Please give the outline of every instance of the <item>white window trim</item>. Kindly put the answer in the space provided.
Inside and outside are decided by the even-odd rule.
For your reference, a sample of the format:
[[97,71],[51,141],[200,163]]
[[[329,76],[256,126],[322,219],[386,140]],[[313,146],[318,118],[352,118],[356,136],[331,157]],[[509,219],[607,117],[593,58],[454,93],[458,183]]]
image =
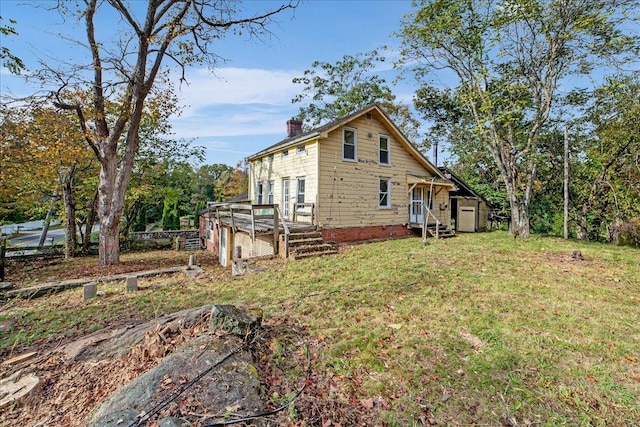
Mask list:
[[306,152],[306,146],[303,144],[296,146],[296,154],[305,154]]
[[[379,165],[384,166],[391,166],[391,151],[390,147],[391,143],[390,137],[388,135],[380,134],[379,133],[378,152],[378,161]],[[387,151],[386,149],[387,157],[387,163],[384,163],[380,162],[380,155],[382,151],[380,147],[381,139],[385,138],[387,142]]]
[[[345,161],[353,162],[357,162],[358,157],[357,154],[357,129],[348,127],[344,127],[342,131],[343,138],[342,139],[342,160]],[[354,149],[354,157],[353,159],[347,158],[346,159],[344,155],[345,153],[344,147],[345,149],[345,132],[348,131],[352,131],[354,134],[354,141],[353,145]]]
[[[379,209],[390,209],[391,207],[391,179],[389,178],[383,177],[379,177],[378,182],[378,205]],[[387,204],[385,205],[380,204],[380,197],[382,193],[380,189],[380,184],[384,181],[388,182],[387,183],[387,190],[386,194],[387,196],[386,201],[387,199]]]

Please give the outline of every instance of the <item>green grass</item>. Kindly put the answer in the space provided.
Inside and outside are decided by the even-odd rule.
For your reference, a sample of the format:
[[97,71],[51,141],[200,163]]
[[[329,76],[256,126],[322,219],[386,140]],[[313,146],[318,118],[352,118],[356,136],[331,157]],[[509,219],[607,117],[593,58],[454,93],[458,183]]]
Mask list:
[[[336,381],[335,398],[345,400],[379,398],[388,403],[380,413],[380,420],[388,425],[421,425],[420,417],[430,417],[441,425],[497,425],[511,416],[521,425],[566,426],[639,426],[640,420],[640,252],[636,249],[534,236],[526,241],[515,240],[500,232],[460,236],[423,245],[420,239],[407,239],[353,246],[334,256],[289,262],[279,260],[259,261],[266,272],[234,279],[210,266],[209,279],[195,283],[179,277],[140,281],[141,293],[124,293],[121,284],[103,286],[107,296],[83,303],[80,290],[31,301],[8,301],[0,313],[0,319],[14,318],[18,325],[13,331],[0,337],[0,349],[4,354],[47,337],[53,340],[94,330],[99,326],[131,319],[149,319],[164,313],[213,302],[263,307],[266,318],[292,317],[305,327],[322,347],[316,357],[313,370]],[[572,261],[572,250],[581,250],[585,260]]]

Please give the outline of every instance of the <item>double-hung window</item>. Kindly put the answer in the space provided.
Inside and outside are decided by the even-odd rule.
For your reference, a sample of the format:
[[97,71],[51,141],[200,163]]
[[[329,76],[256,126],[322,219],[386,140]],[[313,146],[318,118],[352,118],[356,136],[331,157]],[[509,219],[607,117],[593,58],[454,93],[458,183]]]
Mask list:
[[357,130],[353,128],[346,128],[346,126],[343,130],[343,160],[352,161],[357,161]]
[[379,180],[379,208],[390,208],[391,205],[390,200],[391,195],[390,194],[391,184],[389,178],[384,178],[380,177]]
[[390,165],[390,156],[389,137],[384,135],[379,135],[379,165]]
[[296,203],[305,203],[305,179],[304,177],[300,177],[298,178],[297,179],[297,190]]
[[274,181],[267,181],[267,204],[273,204],[274,202],[274,197],[273,193],[274,187]]
[[263,202],[263,182],[258,182],[256,186],[256,192],[257,204],[262,204]]

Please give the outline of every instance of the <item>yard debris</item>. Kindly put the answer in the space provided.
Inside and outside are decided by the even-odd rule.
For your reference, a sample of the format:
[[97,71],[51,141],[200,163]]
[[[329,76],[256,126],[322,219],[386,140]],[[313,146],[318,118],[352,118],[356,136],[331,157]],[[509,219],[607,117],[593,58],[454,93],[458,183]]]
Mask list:
[[21,401],[35,391],[40,386],[40,380],[37,376],[30,374],[23,376],[20,370],[9,377],[0,380],[0,410],[10,405]]
[[2,362],[2,366],[6,366],[15,365],[20,363],[31,359],[38,354],[36,353],[38,352],[31,352],[23,354],[22,354],[6,360]]

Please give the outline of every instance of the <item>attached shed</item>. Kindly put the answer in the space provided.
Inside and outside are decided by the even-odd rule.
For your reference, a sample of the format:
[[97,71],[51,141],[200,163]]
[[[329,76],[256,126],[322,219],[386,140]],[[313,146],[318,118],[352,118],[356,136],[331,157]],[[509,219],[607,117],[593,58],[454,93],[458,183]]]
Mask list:
[[456,232],[473,232],[486,231],[489,226],[489,220],[490,214],[493,208],[487,200],[475,191],[446,167],[439,167],[440,171],[445,175],[445,177],[454,183],[457,189],[449,192],[451,218],[451,222]]

